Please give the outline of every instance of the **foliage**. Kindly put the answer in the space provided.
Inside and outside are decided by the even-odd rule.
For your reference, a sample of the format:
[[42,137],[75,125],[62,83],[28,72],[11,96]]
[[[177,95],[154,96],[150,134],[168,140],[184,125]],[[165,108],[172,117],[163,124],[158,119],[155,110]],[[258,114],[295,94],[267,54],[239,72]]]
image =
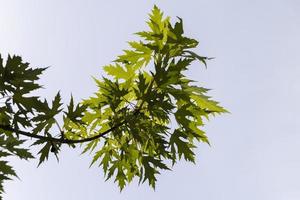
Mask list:
[[[0,57],[0,174],[0,193],[3,192],[2,182],[16,175],[12,168],[4,158],[8,156],[17,156],[22,159],[29,159],[34,158],[29,150],[23,147],[29,136],[37,140],[31,145],[40,145],[39,158],[39,165],[48,159],[50,152],[58,156],[61,145],[66,144],[73,148],[77,143],[81,144],[85,143],[83,152],[93,152],[93,157],[91,165],[96,164],[102,167],[107,179],[114,178],[121,190],[136,177],[142,182],[147,181],[154,189],[157,176],[161,170],[169,170],[181,157],[188,161],[195,162],[194,148],[197,141],[209,143],[207,137],[202,129],[203,121],[213,115],[226,112],[227,111],[206,95],[208,89],[193,85],[194,81],[183,75],[193,61],[198,60],[206,66],[207,57],[200,56],[191,50],[199,45],[196,40],[184,36],[182,18],[172,26],[169,17],[164,18],[162,13],[155,5],[147,23],[151,30],[136,33],[141,39],[140,41],[128,42],[131,48],[118,57],[113,63],[103,67],[109,77],[103,77],[95,80],[99,90],[92,96],[76,105],[72,96],[65,110],[62,106],[60,92],[55,96],[51,103],[36,96],[31,96],[32,91],[41,88],[37,81],[45,68],[39,68],[33,69],[18,56],[9,56],[5,64]],[[57,118],[63,116],[63,125],[59,125]]]

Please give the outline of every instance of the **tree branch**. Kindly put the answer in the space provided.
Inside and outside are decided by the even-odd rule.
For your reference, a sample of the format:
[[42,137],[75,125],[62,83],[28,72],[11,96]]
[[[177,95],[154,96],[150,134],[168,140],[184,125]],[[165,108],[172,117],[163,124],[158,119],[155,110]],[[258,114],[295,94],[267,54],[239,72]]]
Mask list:
[[[0,123],[0,129],[4,130],[5,131],[10,131],[20,135],[22,135],[33,138],[51,142],[56,142],[62,144],[71,144],[82,143],[92,141],[99,138],[103,137],[112,131],[127,123],[127,120],[123,120],[123,121],[114,126],[107,130],[96,135],[92,137],[81,139],[77,140],[67,139],[63,137],[61,138],[57,138],[53,137],[45,136],[34,134],[24,131],[12,128],[11,126],[7,125],[1,125]],[[133,112],[133,116],[135,116],[140,113],[140,109],[141,108],[137,109]]]
[[72,144],[88,142],[105,136],[107,134],[126,123],[126,120],[124,120],[124,121],[109,129],[92,137],[78,140],[67,139],[63,138],[58,138],[43,136],[34,134],[24,131],[16,129],[11,128],[10,126],[0,125],[0,129],[2,129],[6,131],[10,131],[20,135],[22,135],[33,138],[38,139],[39,139],[51,142],[56,142],[62,144]]

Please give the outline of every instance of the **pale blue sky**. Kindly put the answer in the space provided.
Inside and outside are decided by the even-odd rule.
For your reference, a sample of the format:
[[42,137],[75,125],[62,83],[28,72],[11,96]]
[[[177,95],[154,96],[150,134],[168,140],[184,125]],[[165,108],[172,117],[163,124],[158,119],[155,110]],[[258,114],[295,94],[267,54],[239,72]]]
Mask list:
[[78,99],[90,96],[97,89],[90,76],[103,76],[102,66],[109,63],[127,46],[126,42],[135,38],[132,33],[142,30],[146,27],[144,22],[153,5],[157,4],[166,14],[172,17],[180,16],[184,21],[186,33],[200,41],[198,53],[217,58],[209,63],[207,71],[197,64],[193,65],[188,73],[202,85],[213,89],[210,94],[230,110],[231,114],[220,116],[209,122],[205,128],[212,144],[211,148],[203,143],[198,146],[196,165],[183,162],[175,166],[172,172],[165,172],[160,176],[155,192],[146,185],[139,186],[132,184],[121,193],[112,181],[105,182],[101,169],[96,167],[88,168],[91,156],[79,156],[80,151],[65,150],[60,156],[60,164],[53,158],[38,169],[36,160],[31,162],[11,160],[21,180],[7,182],[5,200],[101,200],[160,200],[164,199],[215,200],[296,200],[300,199],[300,129],[299,125],[300,99],[300,2],[296,0],[218,0],[152,1],[130,0],[124,1],[78,0],[68,1],[48,0],[41,1],[25,0],[0,0],[0,51],[4,56],[8,53],[20,55],[34,66],[52,66],[43,75],[41,83],[47,88],[39,93],[47,97],[53,97],[56,91],[60,89],[66,101],[71,92]]

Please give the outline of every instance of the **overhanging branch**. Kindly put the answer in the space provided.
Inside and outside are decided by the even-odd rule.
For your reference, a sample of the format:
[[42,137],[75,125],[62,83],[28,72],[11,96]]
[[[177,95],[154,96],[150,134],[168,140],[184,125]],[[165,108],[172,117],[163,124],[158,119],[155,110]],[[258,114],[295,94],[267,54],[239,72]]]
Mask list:
[[[39,135],[17,129],[15,129],[8,125],[1,125],[0,123],[0,129],[4,130],[5,131],[9,131],[15,133],[19,135],[23,135],[29,137],[37,139],[40,139],[45,141],[54,142],[62,144],[74,144],[87,142],[92,141],[99,138],[103,137],[112,131],[127,123],[127,121],[126,119],[121,122],[117,124],[109,129],[94,136],[87,138],[76,140],[68,139],[61,137],[63,138],[58,138],[46,136]],[[135,116],[139,114],[144,101],[142,101],[141,105],[133,112],[133,116]]]
[[112,131],[118,128],[126,123],[126,120],[123,121],[115,126],[111,127],[111,128],[92,137],[82,139],[78,140],[67,139],[63,138],[57,138],[53,137],[45,136],[34,134],[24,131],[16,129],[11,128],[13,127],[8,126],[0,125],[0,129],[2,129],[5,131],[10,131],[20,135],[22,135],[33,138],[51,142],[56,142],[62,144],[71,144],[82,143],[92,141],[99,138],[103,137]]

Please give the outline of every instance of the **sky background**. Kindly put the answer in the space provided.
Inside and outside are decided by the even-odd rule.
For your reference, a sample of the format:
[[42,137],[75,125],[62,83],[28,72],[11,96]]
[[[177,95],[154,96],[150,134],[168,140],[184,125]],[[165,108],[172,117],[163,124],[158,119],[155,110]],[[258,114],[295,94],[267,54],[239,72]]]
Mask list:
[[300,200],[300,129],[299,125],[300,101],[300,0],[194,0],[152,1],[130,0],[123,1],[81,0],[64,1],[54,0],[35,1],[31,0],[0,0],[0,51],[4,58],[8,53],[20,55],[33,66],[42,67],[51,66],[42,77],[40,82],[46,88],[38,93],[42,96],[52,98],[60,89],[66,103],[71,93],[78,100],[88,97],[97,89],[91,77],[104,75],[101,66],[108,64],[128,46],[126,42],[137,38],[132,33],[146,29],[145,21],[154,4],[158,5],[165,13],[175,19],[177,15],[184,19],[185,34],[200,41],[199,54],[217,58],[208,63],[207,71],[199,64],[194,64],[187,73],[202,86],[213,89],[210,94],[232,113],[214,118],[206,125],[205,129],[212,145],[200,144],[197,150],[197,165],[182,161],[174,167],[172,172],[167,171],[158,177],[157,188],[155,192],[145,184],[138,187],[135,182],[120,193],[117,185],[110,181],[105,182],[101,168],[95,167],[89,168],[91,156],[80,156],[80,149],[74,150],[65,148],[61,154],[59,163],[52,157],[41,167],[37,168],[37,160],[28,162],[11,159],[12,163],[20,178],[6,183],[4,200],[102,200],[157,200],[168,199],[177,200],[181,199],[198,200],[251,200],[256,199],[269,200]]

